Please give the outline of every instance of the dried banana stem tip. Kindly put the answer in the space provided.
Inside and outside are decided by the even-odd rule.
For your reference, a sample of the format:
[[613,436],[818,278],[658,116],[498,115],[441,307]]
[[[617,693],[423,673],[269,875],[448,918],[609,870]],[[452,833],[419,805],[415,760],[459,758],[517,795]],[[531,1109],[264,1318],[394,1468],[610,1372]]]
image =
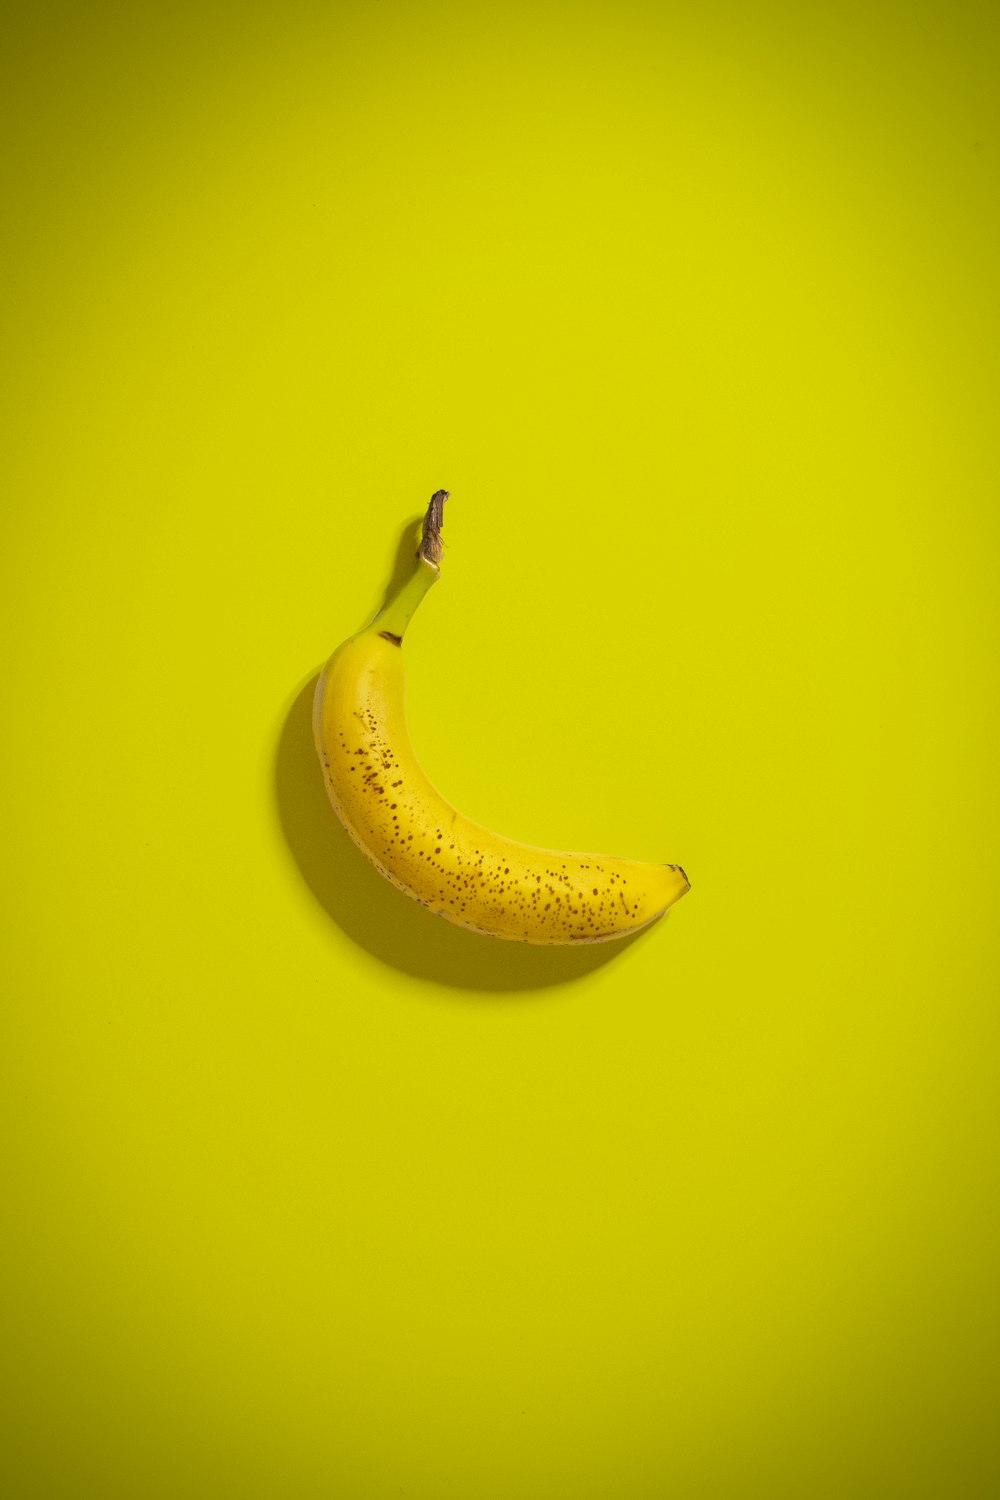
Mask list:
[[436,567],[440,564],[443,548],[441,537],[444,503],[449,497],[449,492],[443,489],[436,492],[431,499],[424,519],[421,543],[418,552],[418,556]]

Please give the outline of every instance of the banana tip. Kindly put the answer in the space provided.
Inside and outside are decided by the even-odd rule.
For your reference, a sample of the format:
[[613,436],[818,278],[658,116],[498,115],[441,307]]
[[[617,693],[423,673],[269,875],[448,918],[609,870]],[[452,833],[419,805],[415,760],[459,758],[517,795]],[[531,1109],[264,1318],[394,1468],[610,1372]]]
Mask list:
[[685,893],[691,889],[691,882],[684,869],[680,864],[671,864],[667,867],[679,873],[685,882],[686,888]]

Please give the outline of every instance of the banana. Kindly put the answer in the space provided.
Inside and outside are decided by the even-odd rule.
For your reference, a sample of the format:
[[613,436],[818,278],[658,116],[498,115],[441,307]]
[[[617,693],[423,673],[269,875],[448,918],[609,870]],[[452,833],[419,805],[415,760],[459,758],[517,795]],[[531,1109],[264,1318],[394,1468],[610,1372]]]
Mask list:
[[638,862],[622,858],[537,848],[502,837],[465,817],[442,797],[422,770],[411,747],[404,716],[403,635],[421,601],[440,574],[441,528],[446,491],[438,491],[429,503],[414,571],[367,627],[344,642],[328,660],[319,678],[314,703],[314,734],[330,800],[349,835],[386,879],[430,910],[463,927],[504,939],[542,945],[593,943],[627,937],[656,919],[691,887],[680,865]]

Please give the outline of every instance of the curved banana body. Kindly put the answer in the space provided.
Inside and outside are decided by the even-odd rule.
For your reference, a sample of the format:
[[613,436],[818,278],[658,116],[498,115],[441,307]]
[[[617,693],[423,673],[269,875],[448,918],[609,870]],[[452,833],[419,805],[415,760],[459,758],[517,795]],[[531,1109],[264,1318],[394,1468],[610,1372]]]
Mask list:
[[601,942],[625,936],[652,922],[690,888],[681,866],[537,848],[499,836],[464,816],[444,799],[425,775],[412,749],[405,722],[402,636],[415,607],[438,575],[437,564],[422,555],[413,578],[370,625],[339,647],[326,664],[316,688],[314,733],[331,802],[352,839],[389,881],[425,906],[458,925],[509,940],[545,945]]

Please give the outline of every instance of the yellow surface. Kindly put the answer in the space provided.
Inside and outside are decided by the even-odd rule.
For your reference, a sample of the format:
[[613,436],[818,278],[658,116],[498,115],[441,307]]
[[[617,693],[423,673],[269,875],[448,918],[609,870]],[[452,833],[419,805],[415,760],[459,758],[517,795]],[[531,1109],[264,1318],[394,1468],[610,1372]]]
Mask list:
[[[1000,42],[995,6],[967,3],[194,5],[8,6],[4,22],[2,548],[4,863],[2,1489],[15,1500],[717,1500],[987,1496],[997,1493],[996,1382],[997,461]],[[443,576],[407,637],[412,736],[426,769],[462,810],[515,838],[683,863],[694,888],[666,921],[631,944],[565,953],[501,946],[438,922],[372,875],[332,822],[309,737],[307,693],[321,660],[378,606],[402,529],[439,485],[450,488]]]

